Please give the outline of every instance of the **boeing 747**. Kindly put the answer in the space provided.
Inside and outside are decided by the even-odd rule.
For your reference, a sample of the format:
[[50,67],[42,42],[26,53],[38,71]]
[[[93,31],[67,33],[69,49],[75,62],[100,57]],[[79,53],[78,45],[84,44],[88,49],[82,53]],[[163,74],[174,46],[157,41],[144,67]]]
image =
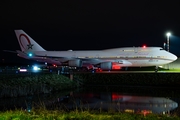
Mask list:
[[177,56],[167,51],[160,47],[145,47],[147,48],[139,47],[128,47],[116,48],[100,50],[81,50],[75,51],[71,50],[65,51],[48,51],[46,50],[42,47],[34,40],[27,34],[22,30],[15,30],[15,33],[19,43],[21,50],[17,50],[18,56],[27,59],[35,60],[41,62],[45,62],[51,64],[55,64],[59,66],[66,66],[80,68],[86,67],[87,69],[94,68],[99,68],[103,70],[111,70],[123,67],[144,67],[153,66],[157,67],[161,65],[168,64],[176,60]]

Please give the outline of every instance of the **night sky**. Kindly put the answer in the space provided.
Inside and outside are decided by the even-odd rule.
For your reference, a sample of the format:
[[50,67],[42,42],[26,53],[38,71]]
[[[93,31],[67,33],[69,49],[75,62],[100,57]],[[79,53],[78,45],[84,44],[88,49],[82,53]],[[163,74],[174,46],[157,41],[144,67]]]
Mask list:
[[17,57],[16,54],[3,52],[3,50],[21,50],[14,32],[15,29],[23,29],[28,34],[46,50],[94,50],[107,49],[109,48],[141,46],[143,45],[163,47],[163,43],[166,42],[166,32],[170,31],[173,34],[170,38],[170,52],[174,53],[175,55],[180,56],[180,2],[177,0],[168,1],[152,0],[103,0],[70,0],[72,1],[66,0],[42,1],[32,1],[5,0],[0,2],[0,46],[1,50],[0,55],[0,61],[4,60],[5,62],[12,61],[17,62],[22,61],[26,61],[25,59]]

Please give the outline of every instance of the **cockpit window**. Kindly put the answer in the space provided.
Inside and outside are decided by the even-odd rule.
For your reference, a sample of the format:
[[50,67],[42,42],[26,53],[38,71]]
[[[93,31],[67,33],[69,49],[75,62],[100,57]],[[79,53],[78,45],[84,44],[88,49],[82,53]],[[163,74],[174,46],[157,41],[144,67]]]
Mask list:
[[165,50],[161,48],[160,50]]

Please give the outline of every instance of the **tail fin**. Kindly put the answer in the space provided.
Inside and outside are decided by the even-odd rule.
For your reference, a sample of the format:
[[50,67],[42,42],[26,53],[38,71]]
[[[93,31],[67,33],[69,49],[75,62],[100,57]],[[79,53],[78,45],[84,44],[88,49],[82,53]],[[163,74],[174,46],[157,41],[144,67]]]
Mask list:
[[27,34],[22,30],[15,30],[15,33],[17,38],[22,51],[24,52],[33,51],[45,51],[45,49],[44,49],[36,42]]

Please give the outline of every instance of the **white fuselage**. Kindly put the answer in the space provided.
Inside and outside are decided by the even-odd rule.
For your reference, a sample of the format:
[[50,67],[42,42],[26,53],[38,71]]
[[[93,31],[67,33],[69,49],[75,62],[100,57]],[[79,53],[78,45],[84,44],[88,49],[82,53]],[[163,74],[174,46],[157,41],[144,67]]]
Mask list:
[[84,64],[89,64],[87,63],[94,64],[98,64],[104,62],[111,62],[121,66],[130,66],[135,67],[140,66],[157,66],[167,64],[176,60],[178,58],[173,54],[168,52],[160,47],[149,47],[145,48],[139,47],[126,47],[122,48],[118,48],[102,50],[81,51],[36,51],[34,52],[35,56],[44,57],[45,60],[47,55],[47,57],[50,57],[56,59],[56,61],[63,62],[65,62],[71,60],[80,59],[82,60]]

